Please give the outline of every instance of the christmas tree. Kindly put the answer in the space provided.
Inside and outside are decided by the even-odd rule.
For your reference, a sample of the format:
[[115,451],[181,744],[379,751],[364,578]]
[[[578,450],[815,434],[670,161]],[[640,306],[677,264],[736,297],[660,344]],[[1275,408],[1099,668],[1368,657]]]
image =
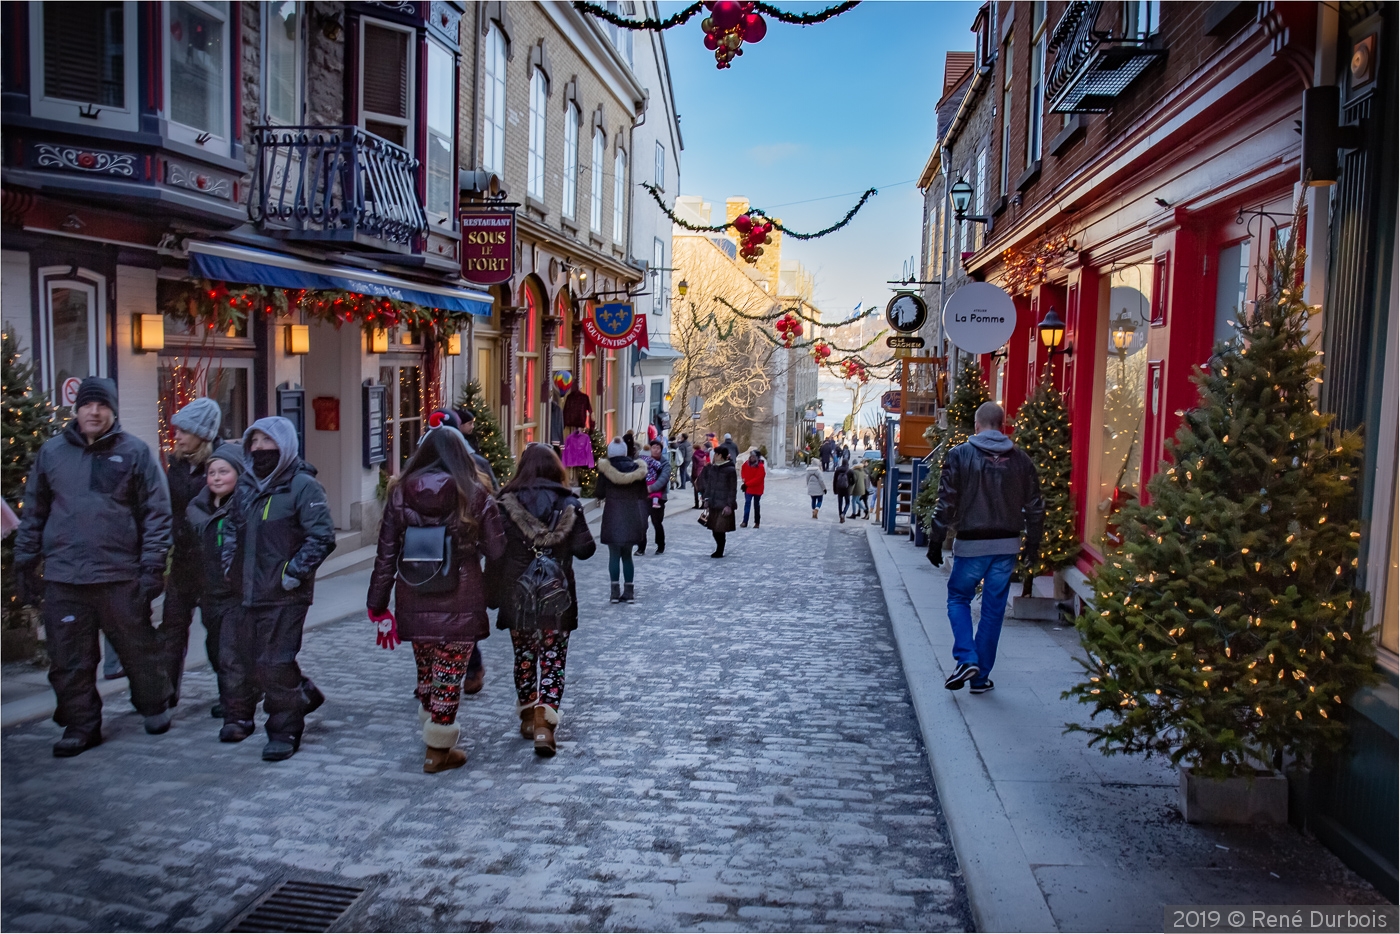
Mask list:
[[504,484],[513,475],[514,461],[509,446],[501,432],[498,422],[484,396],[479,382],[473,380],[463,384],[456,407],[470,409],[475,416],[474,443],[479,453],[486,458],[500,483]]
[[[56,413],[46,395],[34,389],[34,368],[22,360],[19,343],[12,329],[7,327],[0,339],[0,393],[3,397],[3,457],[0,461],[0,486],[5,500],[21,517],[23,512],[23,495],[33,461],[43,443],[62,427]],[[18,605],[13,570],[13,537],[6,538],[0,552],[0,590],[3,594],[3,624],[6,629],[23,628],[29,625],[28,618]]]
[[1373,677],[1374,644],[1364,625],[1367,596],[1356,584],[1360,531],[1356,506],[1362,443],[1357,434],[1333,429],[1331,415],[1319,413],[1313,392],[1323,365],[1306,338],[1310,311],[1297,278],[1304,254],[1292,243],[1273,251],[1266,298],[1242,316],[1234,340],[1218,344],[1205,372],[1196,376],[1201,401],[1186,416],[1167,452],[1170,462],[1147,483],[1147,497],[1127,504],[1119,515],[1122,544],[1094,574],[1095,605],[1077,624],[1088,655],[1086,680],[1067,692],[1105,719],[1070,728],[1087,732],[1104,753],[1162,754],[1191,766],[1198,775],[1221,778],[1281,764],[1285,753],[1307,763],[1314,752],[1343,743],[1342,700]]
[[968,356],[957,377],[954,392],[946,411],[946,428],[931,427],[924,434],[934,448],[934,457],[928,477],[917,494],[912,505],[913,514],[929,529],[936,503],[938,487],[944,460],[951,449],[967,441],[975,431],[975,412],[983,404],[991,399],[976,357]]
[[1070,495],[1071,443],[1069,417],[1061,395],[1049,380],[1049,369],[1032,396],[1019,408],[1015,421],[1015,443],[1036,464],[1045,506],[1045,521],[1038,562],[1028,567],[1021,564],[1018,576],[1026,582],[1037,576],[1050,575],[1073,564],[1079,554],[1079,542],[1075,527],[1075,507]]

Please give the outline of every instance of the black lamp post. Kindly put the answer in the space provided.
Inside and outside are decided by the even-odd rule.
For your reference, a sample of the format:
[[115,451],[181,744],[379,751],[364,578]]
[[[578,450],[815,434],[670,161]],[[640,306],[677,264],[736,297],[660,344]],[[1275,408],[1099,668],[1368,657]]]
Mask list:
[[990,226],[992,218],[987,216],[967,214],[975,192],[973,186],[964,179],[961,178],[950,187],[948,194],[953,207],[954,216],[957,221],[971,221]]
[[1042,344],[1048,349],[1050,356],[1061,355],[1073,355],[1073,345],[1060,346],[1064,341],[1066,330],[1066,324],[1059,314],[1056,308],[1052,306],[1038,325],[1038,330]]

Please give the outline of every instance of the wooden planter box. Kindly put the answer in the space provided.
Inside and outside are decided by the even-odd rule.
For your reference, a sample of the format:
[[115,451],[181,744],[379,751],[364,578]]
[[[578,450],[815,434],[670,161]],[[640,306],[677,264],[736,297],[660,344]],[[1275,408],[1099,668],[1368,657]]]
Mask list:
[[1208,824],[1251,824],[1286,823],[1288,819],[1288,779],[1283,775],[1271,772],[1259,772],[1253,777],[1239,776],[1221,780],[1198,777],[1185,765],[1179,768],[1179,806],[1184,819],[1189,823]]

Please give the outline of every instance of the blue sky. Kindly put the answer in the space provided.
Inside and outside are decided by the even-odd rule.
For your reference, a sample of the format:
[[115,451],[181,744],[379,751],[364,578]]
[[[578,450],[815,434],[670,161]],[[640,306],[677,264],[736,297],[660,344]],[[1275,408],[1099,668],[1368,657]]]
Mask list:
[[[899,276],[903,263],[919,253],[922,200],[914,184],[935,142],[934,107],[942,87],[944,52],[972,49],[971,26],[978,4],[970,2],[903,2],[870,0],[826,23],[803,28],[770,21],[766,37],[722,71],[716,69],[713,54],[703,48],[698,18],[668,31],[666,37],[684,142],[680,191],[721,205],[728,196],[745,196],[797,231],[818,230],[840,219],[868,186],[881,190],[845,230],[816,241],[784,240],[782,257],[800,259],[816,277],[817,301],[828,318],[847,315],[858,300],[883,306],[890,295],[886,281]],[[784,3],[782,10],[812,11],[826,4]],[[661,3],[663,16],[676,12],[682,3]]]

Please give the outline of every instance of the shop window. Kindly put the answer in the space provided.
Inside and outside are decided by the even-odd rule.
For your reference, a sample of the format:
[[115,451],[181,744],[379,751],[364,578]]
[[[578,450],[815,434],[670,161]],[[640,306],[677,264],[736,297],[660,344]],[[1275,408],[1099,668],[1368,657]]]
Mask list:
[[282,0],[264,6],[264,44],[266,120],[271,124],[296,125],[302,122],[303,43],[302,34],[304,15],[302,4],[293,0]]
[[250,424],[250,387],[253,361],[244,359],[227,359],[201,360],[164,357],[158,369],[158,401],[160,417],[160,439],[163,450],[168,452],[174,443],[169,424],[170,417],[196,398],[207,396],[219,404],[222,416],[218,437],[224,440],[239,440]]
[[366,20],[362,24],[360,58],[360,124],[365,130],[411,151],[413,147],[409,132],[414,103],[413,74],[411,52],[412,32],[389,24]]
[[169,2],[167,8],[167,104],[172,138],[181,142],[192,143],[212,151],[228,154],[228,102],[229,98],[227,26],[228,4],[224,2]]
[[1397,609],[1397,602],[1400,598],[1400,497],[1392,500],[1391,517],[1391,532],[1389,550],[1389,559],[1387,563],[1384,599],[1379,636],[1379,644],[1393,654],[1400,650],[1397,646],[1397,628],[1400,624],[1400,613]]
[[564,218],[575,219],[577,207],[577,183],[579,171],[578,151],[581,114],[576,103],[570,102],[567,107],[564,125],[564,163],[561,213]]
[[659,432],[661,429],[661,421],[660,416],[664,410],[664,385],[662,380],[651,380],[649,388],[649,402],[648,423],[657,426]]
[[32,116],[80,123],[84,125],[133,130],[137,129],[137,49],[136,3],[104,1],[77,4],[49,2],[30,4],[30,44],[32,101]]
[[517,384],[515,388],[515,397],[517,401],[517,425],[519,432],[519,449],[537,440],[540,361],[540,335],[542,304],[534,289],[528,286],[524,290],[526,313],[518,325],[517,346]]
[[41,333],[43,352],[43,388],[52,393],[56,403],[62,404],[62,387],[67,380],[106,375],[105,279],[64,265],[39,270],[42,308]]
[[390,455],[389,462],[393,467],[393,473],[397,474],[416,450],[422,434],[423,408],[423,391],[422,368],[417,365],[390,365],[380,367],[380,383],[386,387],[386,443]]
[[458,196],[455,150],[455,65],[452,54],[437,42],[428,41],[427,46],[426,120],[427,126],[426,170],[427,192],[426,210],[433,222],[449,227]]
[[1233,341],[1237,335],[1235,324],[1239,322],[1244,312],[1247,295],[1249,267],[1249,241],[1242,241],[1220,250],[1217,273],[1214,339],[1216,343]]
[[484,49],[483,126],[483,150],[482,165],[485,170],[499,175],[504,172],[504,139],[506,115],[505,95],[506,57],[506,41],[504,33],[499,24],[493,21],[488,26]]
[[1123,507],[1139,498],[1142,471],[1147,369],[1146,349],[1150,310],[1148,293],[1153,273],[1153,263],[1142,263],[1113,270],[1108,279],[1107,315],[1100,432],[1100,451],[1097,486],[1088,529],[1088,543],[1096,547],[1114,547],[1122,542],[1116,519]]

